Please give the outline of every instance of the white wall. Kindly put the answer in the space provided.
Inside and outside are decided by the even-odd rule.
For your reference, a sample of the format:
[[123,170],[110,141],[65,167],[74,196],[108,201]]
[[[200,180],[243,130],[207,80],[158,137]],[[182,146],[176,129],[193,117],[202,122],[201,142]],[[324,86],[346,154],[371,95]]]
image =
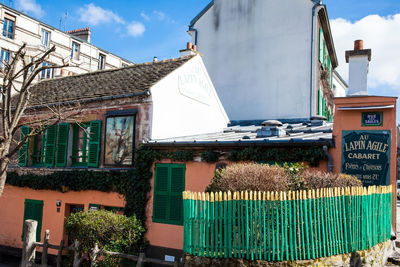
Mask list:
[[220,101],[200,56],[198,55],[193,58],[156,84],[150,89],[153,103],[152,120],[152,130],[151,139],[157,139],[193,135],[207,133],[220,132],[226,127],[229,120]]
[[264,0],[260,1],[238,0],[216,0],[214,6],[198,20],[194,27],[198,32],[198,49],[204,56],[204,62],[230,119],[235,120],[247,120],[277,118],[310,118],[310,67],[311,43],[312,1],[306,0]]
[[346,91],[347,87],[346,86],[340,79],[336,74],[337,73],[333,72],[333,81],[332,79],[333,87],[334,97],[345,97],[346,95]]

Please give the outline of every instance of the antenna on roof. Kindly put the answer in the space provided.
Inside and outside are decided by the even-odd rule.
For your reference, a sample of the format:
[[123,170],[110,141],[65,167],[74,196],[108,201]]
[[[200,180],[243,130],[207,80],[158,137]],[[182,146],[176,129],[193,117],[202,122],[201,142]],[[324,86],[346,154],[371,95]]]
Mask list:
[[61,31],[62,23],[62,17],[60,17],[59,22],[59,28]]
[[67,22],[68,14],[67,9],[65,12],[64,28],[64,33],[66,30]]

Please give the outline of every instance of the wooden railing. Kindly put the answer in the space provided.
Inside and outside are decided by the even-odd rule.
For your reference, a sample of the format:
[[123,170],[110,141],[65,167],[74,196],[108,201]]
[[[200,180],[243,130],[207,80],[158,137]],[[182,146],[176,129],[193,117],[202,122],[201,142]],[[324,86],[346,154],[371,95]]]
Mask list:
[[[58,267],[62,267],[62,259],[63,251],[74,251],[74,256],[73,267],[77,267],[81,265],[82,259],[79,254],[78,250],[79,246],[79,242],[75,240],[71,246],[67,247],[64,246],[64,240],[60,241],[60,245],[54,245],[49,243],[50,235],[50,230],[45,230],[44,243],[36,242],[36,237],[37,221],[31,220],[26,220],[24,223],[25,230],[24,235],[24,239],[21,262],[21,267],[30,267],[34,266],[43,267],[47,267],[48,257],[48,248],[58,250],[56,263]],[[115,252],[106,251],[96,252],[97,253],[101,253],[107,255],[128,259],[136,262],[136,267],[141,267],[143,263],[150,263],[168,266],[179,266],[179,260],[177,259],[173,262],[150,258],[146,258],[144,253],[140,253],[139,256]],[[41,264],[35,264],[36,248],[38,247],[42,247]],[[94,263],[92,259],[92,267]]]
[[389,240],[391,236],[391,186],[370,187],[334,188],[316,190],[289,192],[237,192],[199,193],[183,192],[184,220],[184,252],[197,256],[217,258],[241,258],[251,260],[281,261],[286,260],[304,260],[349,253],[354,251],[367,249],[381,242]]

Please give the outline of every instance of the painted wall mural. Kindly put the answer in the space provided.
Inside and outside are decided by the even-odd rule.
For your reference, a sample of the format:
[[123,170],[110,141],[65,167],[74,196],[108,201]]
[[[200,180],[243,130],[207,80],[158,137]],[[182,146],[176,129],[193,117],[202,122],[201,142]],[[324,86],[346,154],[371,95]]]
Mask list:
[[133,165],[134,132],[135,116],[119,116],[117,117],[108,117],[106,121],[106,133],[105,156],[105,165]]

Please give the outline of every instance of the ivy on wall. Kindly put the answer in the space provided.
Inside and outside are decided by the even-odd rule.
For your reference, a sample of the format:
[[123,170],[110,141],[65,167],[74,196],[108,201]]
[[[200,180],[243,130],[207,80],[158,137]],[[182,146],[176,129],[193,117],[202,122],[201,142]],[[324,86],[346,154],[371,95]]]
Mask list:
[[[116,192],[124,196],[126,201],[125,211],[125,215],[130,216],[134,214],[143,222],[146,220],[145,211],[148,198],[147,197],[151,189],[150,182],[152,176],[152,172],[151,168],[154,162],[163,159],[170,159],[174,161],[185,162],[192,161],[195,155],[195,151],[191,150],[181,150],[173,152],[169,152],[157,151],[147,147],[141,146],[135,150],[135,169],[127,171],[96,171],[86,170],[58,171],[45,175],[40,175],[29,173],[20,175],[15,172],[9,172],[7,175],[7,184],[19,187],[26,187],[37,190],[50,190],[62,192],[93,190],[104,192]],[[251,148],[246,148],[228,151],[227,159],[234,162],[240,161],[273,162],[308,162],[312,165],[317,165],[319,161],[327,159],[322,147],[296,148]],[[202,159],[207,162],[217,162],[222,152],[208,150],[201,153]]]

